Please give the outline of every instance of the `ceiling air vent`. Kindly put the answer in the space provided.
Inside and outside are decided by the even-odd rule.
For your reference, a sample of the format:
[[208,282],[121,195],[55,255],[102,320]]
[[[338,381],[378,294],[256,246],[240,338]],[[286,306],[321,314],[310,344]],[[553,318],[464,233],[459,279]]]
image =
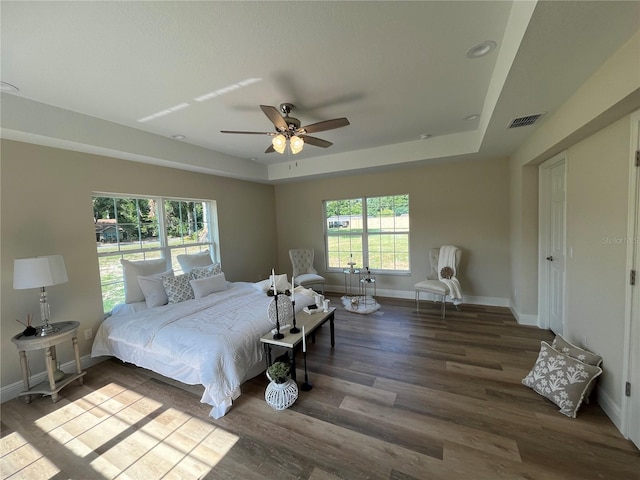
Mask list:
[[507,128],[510,129],[519,127],[528,126],[534,124],[538,119],[544,115],[544,113],[529,115],[513,119],[508,125]]

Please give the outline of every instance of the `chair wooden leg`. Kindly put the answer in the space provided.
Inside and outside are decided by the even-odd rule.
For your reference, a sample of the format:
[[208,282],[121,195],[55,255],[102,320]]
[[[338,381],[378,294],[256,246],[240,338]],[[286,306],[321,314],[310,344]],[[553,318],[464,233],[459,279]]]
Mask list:
[[419,313],[419,290],[416,290],[415,294],[416,306],[416,313]]
[[446,311],[446,295],[443,295],[442,302],[442,318],[445,319]]

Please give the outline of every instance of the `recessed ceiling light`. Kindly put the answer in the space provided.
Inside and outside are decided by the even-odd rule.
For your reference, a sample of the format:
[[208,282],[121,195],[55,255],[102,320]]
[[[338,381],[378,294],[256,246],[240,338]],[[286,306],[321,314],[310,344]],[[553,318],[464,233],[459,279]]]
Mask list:
[[177,135],[172,135],[171,138],[179,140],[182,140],[186,138],[186,136],[181,134],[175,134]]
[[14,93],[19,92],[19,88],[9,83],[2,81],[0,81],[0,91],[5,92],[9,92]]
[[485,41],[472,47],[467,51],[466,56],[472,59],[481,57],[486,55],[492,51],[496,47],[496,43],[493,41]]
[[477,119],[481,116],[478,114],[473,114],[464,118],[464,120],[470,121],[473,120]]
[[428,139],[432,137],[432,135],[424,133],[426,134],[420,134],[420,139]]

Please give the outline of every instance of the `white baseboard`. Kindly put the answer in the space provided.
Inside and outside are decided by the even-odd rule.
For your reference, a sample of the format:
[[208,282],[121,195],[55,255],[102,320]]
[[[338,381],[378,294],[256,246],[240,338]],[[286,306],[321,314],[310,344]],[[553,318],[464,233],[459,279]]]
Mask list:
[[[508,307],[510,303],[508,298],[478,296],[464,295],[463,299],[463,303],[474,304],[478,305]],[[376,292],[376,296],[383,297],[415,300],[415,291],[386,290],[378,288]],[[325,290],[327,293],[344,294],[344,285],[326,285]],[[435,298],[431,293],[420,292],[420,301],[430,301],[435,300],[440,301],[440,297]],[[366,293],[370,296],[373,292],[369,288]],[[357,293],[357,286],[354,292]]]
[[509,308],[519,324],[529,326],[535,326],[540,328],[538,315],[526,315],[519,312],[513,305],[509,300]]
[[[6,386],[0,389],[0,403],[14,399],[24,390],[24,385],[22,380]],[[93,358],[89,355],[81,357],[81,367],[85,369],[104,361],[109,357],[101,357]],[[29,380],[31,386],[33,386],[48,379],[46,370],[32,375]],[[61,365],[61,370],[68,372],[74,372],[76,367],[75,360],[73,360]]]
[[606,391],[599,386],[596,391],[597,393],[596,400],[604,412],[619,430],[624,436],[624,431],[622,419],[622,410],[620,405],[616,404]]

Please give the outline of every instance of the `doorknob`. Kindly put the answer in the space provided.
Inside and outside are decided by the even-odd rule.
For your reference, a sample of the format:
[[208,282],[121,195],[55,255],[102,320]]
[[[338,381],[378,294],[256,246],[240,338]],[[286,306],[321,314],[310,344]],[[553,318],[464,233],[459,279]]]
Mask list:
[[553,256],[550,256],[546,257],[546,260],[551,261],[553,261]]

